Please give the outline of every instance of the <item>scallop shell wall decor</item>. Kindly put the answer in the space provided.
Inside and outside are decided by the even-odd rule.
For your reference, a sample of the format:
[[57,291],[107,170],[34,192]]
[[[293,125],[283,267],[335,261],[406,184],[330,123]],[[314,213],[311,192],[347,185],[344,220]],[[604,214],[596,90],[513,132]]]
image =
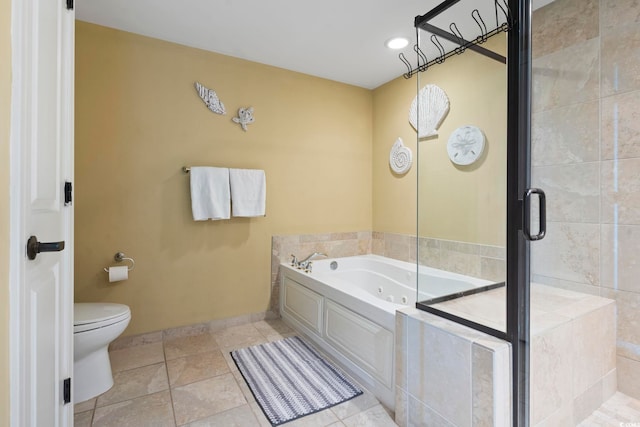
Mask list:
[[[449,111],[449,100],[445,92],[439,87],[433,84],[429,84],[419,91],[418,95],[414,99],[411,105],[409,115],[409,121],[414,128],[418,133],[419,138],[434,136],[438,134],[436,131]],[[418,123],[418,112],[420,116],[420,123]]]
[[412,166],[412,153],[411,149],[405,146],[402,139],[398,138],[392,147],[390,152],[389,163],[392,170],[397,174],[406,174]]
[[223,115],[227,113],[223,104],[217,95],[215,91],[209,89],[202,85],[198,82],[195,82],[194,85],[200,97],[211,112]]

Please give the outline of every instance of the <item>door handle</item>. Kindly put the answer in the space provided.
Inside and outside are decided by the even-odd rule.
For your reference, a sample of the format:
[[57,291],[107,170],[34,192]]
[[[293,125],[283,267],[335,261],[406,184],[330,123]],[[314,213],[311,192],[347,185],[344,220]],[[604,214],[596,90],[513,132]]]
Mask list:
[[[523,224],[523,232],[526,239],[532,241],[542,240],[546,234],[546,195],[542,189],[534,188],[530,188],[525,191],[524,198],[524,203],[523,207],[524,211]],[[530,224],[531,214],[530,210],[531,206],[531,196],[534,194],[538,195],[539,199],[539,230],[537,234],[533,235],[531,233]]]
[[34,260],[38,253],[45,252],[58,252],[64,250],[65,246],[65,241],[53,242],[38,242],[37,237],[35,236],[30,236],[27,243],[27,255],[29,260]]

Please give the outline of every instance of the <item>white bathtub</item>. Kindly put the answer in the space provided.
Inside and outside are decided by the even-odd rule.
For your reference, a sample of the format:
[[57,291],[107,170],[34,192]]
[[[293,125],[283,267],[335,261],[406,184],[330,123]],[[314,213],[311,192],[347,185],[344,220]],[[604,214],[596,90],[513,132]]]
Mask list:
[[[416,306],[416,265],[375,255],[357,256],[313,261],[311,274],[281,263],[280,311],[283,319],[298,331],[304,334],[336,359],[386,406],[393,409],[395,405],[394,392],[395,360],[395,311],[406,306]],[[420,301],[490,284],[490,282],[426,267],[420,267]]]

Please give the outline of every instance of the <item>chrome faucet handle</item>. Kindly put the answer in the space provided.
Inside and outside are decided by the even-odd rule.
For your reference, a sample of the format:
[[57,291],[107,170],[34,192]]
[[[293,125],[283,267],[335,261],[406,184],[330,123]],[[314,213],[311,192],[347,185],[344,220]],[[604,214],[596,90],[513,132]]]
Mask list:
[[299,267],[299,263],[296,256],[293,254],[291,254],[291,262],[290,260],[291,266],[297,267],[298,265]]
[[305,266],[304,271],[307,273],[311,273],[312,271],[312,261],[308,261]]

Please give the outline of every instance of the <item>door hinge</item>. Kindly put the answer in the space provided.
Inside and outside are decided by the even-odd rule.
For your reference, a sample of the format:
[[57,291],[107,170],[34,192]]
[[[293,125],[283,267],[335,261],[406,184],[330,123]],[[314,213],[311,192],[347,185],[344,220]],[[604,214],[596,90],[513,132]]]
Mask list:
[[72,183],[67,181],[64,186],[64,199],[65,197],[64,204],[66,206],[68,206],[72,204]]
[[64,404],[67,404],[71,402],[71,378],[68,378],[64,380],[63,385],[63,394]]
[[66,0],[66,8],[69,10],[73,10],[74,6],[74,0]]

